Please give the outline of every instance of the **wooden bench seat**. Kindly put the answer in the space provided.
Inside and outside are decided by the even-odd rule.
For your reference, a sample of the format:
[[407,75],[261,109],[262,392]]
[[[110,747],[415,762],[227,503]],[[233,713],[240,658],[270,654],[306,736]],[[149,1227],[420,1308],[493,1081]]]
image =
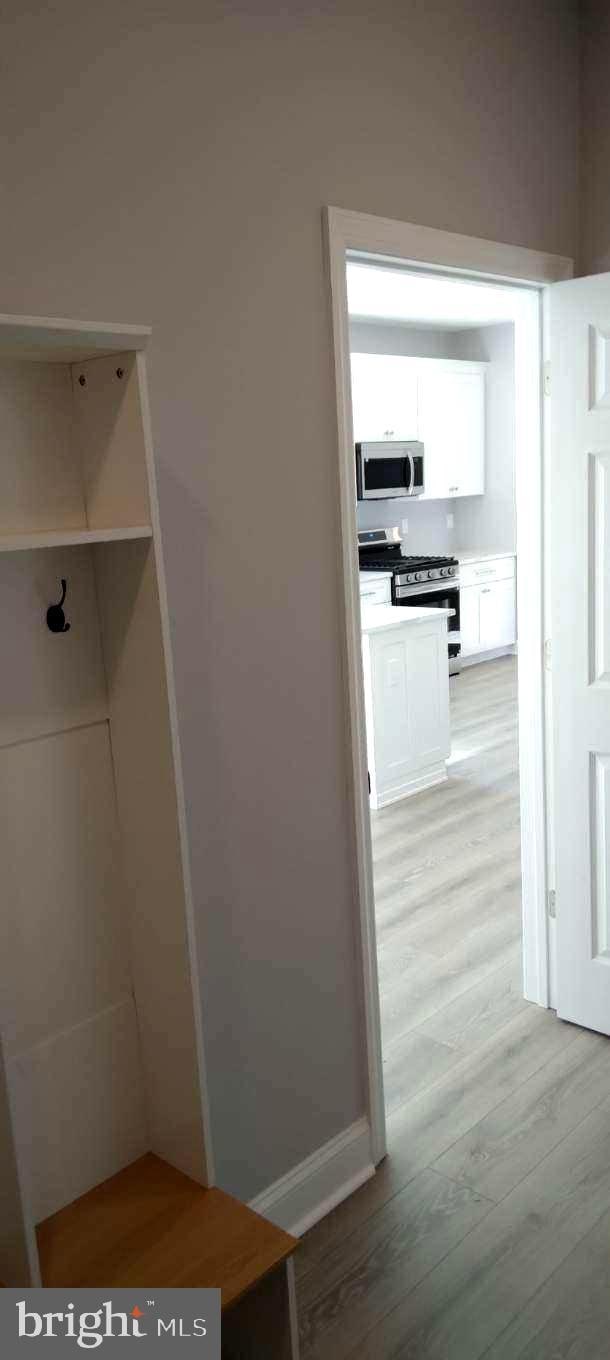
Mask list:
[[151,1153],[146,1155],[40,1224],[37,1231],[43,1285],[49,1287],[220,1287],[223,1307],[227,1308],[295,1252],[296,1240],[223,1191],[204,1188]]

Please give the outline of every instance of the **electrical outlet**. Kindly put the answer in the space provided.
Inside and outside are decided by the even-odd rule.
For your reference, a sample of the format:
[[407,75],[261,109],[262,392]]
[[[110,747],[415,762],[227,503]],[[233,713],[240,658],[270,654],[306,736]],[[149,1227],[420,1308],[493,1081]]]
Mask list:
[[454,525],[454,514],[451,512],[447,512],[447,529],[453,529]]
[[407,536],[408,532],[408,522],[407,518],[403,518],[401,522],[401,534],[403,538]]

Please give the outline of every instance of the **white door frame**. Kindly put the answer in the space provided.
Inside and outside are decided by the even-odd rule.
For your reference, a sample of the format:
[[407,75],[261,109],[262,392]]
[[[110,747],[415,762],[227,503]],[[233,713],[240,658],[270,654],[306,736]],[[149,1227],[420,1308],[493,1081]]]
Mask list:
[[[356,862],[356,883],[368,1079],[368,1103],[373,1161],[379,1163],[386,1151],[379,1001],[361,639],[346,266],[348,251],[502,284],[524,285],[525,310],[534,313],[542,343],[542,291],[547,284],[573,277],[573,261],[567,258],[328,206],[323,212],[330,282],[337,405],[340,508],[344,596],[344,668],[347,681],[349,762]],[[522,825],[524,993],[528,999],[549,1006],[549,948],[547,906],[547,799],[545,706],[548,702],[544,669],[544,606],[546,581],[543,494],[544,431],[542,413],[542,348],[535,373],[523,347],[522,363],[516,325],[516,383],[525,425],[516,432],[517,462],[518,603],[521,650],[519,673],[520,771]]]

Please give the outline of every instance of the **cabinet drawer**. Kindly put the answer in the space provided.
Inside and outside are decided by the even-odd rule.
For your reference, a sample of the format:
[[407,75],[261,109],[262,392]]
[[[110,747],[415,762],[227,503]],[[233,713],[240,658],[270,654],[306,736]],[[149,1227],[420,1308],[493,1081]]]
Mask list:
[[515,574],[515,558],[513,554],[492,559],[487,559],[460,564],[459,578],[461,586],[468,586],[488,582],[513,578]]
[[391,604],[391,578],[385,578],[378,581],[368,581],[360,583],[360,594],[361,604],[368,606],[378,604]]

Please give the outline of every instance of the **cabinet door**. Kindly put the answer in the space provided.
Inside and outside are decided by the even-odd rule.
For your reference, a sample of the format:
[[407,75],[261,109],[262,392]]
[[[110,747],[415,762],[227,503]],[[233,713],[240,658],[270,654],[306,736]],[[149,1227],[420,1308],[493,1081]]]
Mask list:
[[461,369],[440,365],[428,368],[421,367],[418,378],[418,436],[425,445],[425,499],[443,499],[484,493],[485,409],[485,371],[480,369]]
[[355,353],[351,355],[354,437],[356,442],[384,440],[413,440],[417,438],[417,384],[416,369],[412,359],[401,356]]
[[446,760],[450,750],[447,643],[447,628],[432,620],[428,623],[416,623],[369,636],[365,640],[365,694],[367,698],[367,745],[373,797],[377,806],[403,794],[417,777]]
[[465,656],[481,651],[480,634],[480,601],[481,587],[477,585],[460,588],[460,621],[461,653]]
[[485,651],[512,645],[516,642],[515,583],[514,578],[479,587],[480,595],[480,650]]
[[420,628],[413,628],[406,654],[407,684],[409,711],[410,756],[413,765],[419,769],[445,760],[450,753],[449,688],[446,630],[424,626]]

